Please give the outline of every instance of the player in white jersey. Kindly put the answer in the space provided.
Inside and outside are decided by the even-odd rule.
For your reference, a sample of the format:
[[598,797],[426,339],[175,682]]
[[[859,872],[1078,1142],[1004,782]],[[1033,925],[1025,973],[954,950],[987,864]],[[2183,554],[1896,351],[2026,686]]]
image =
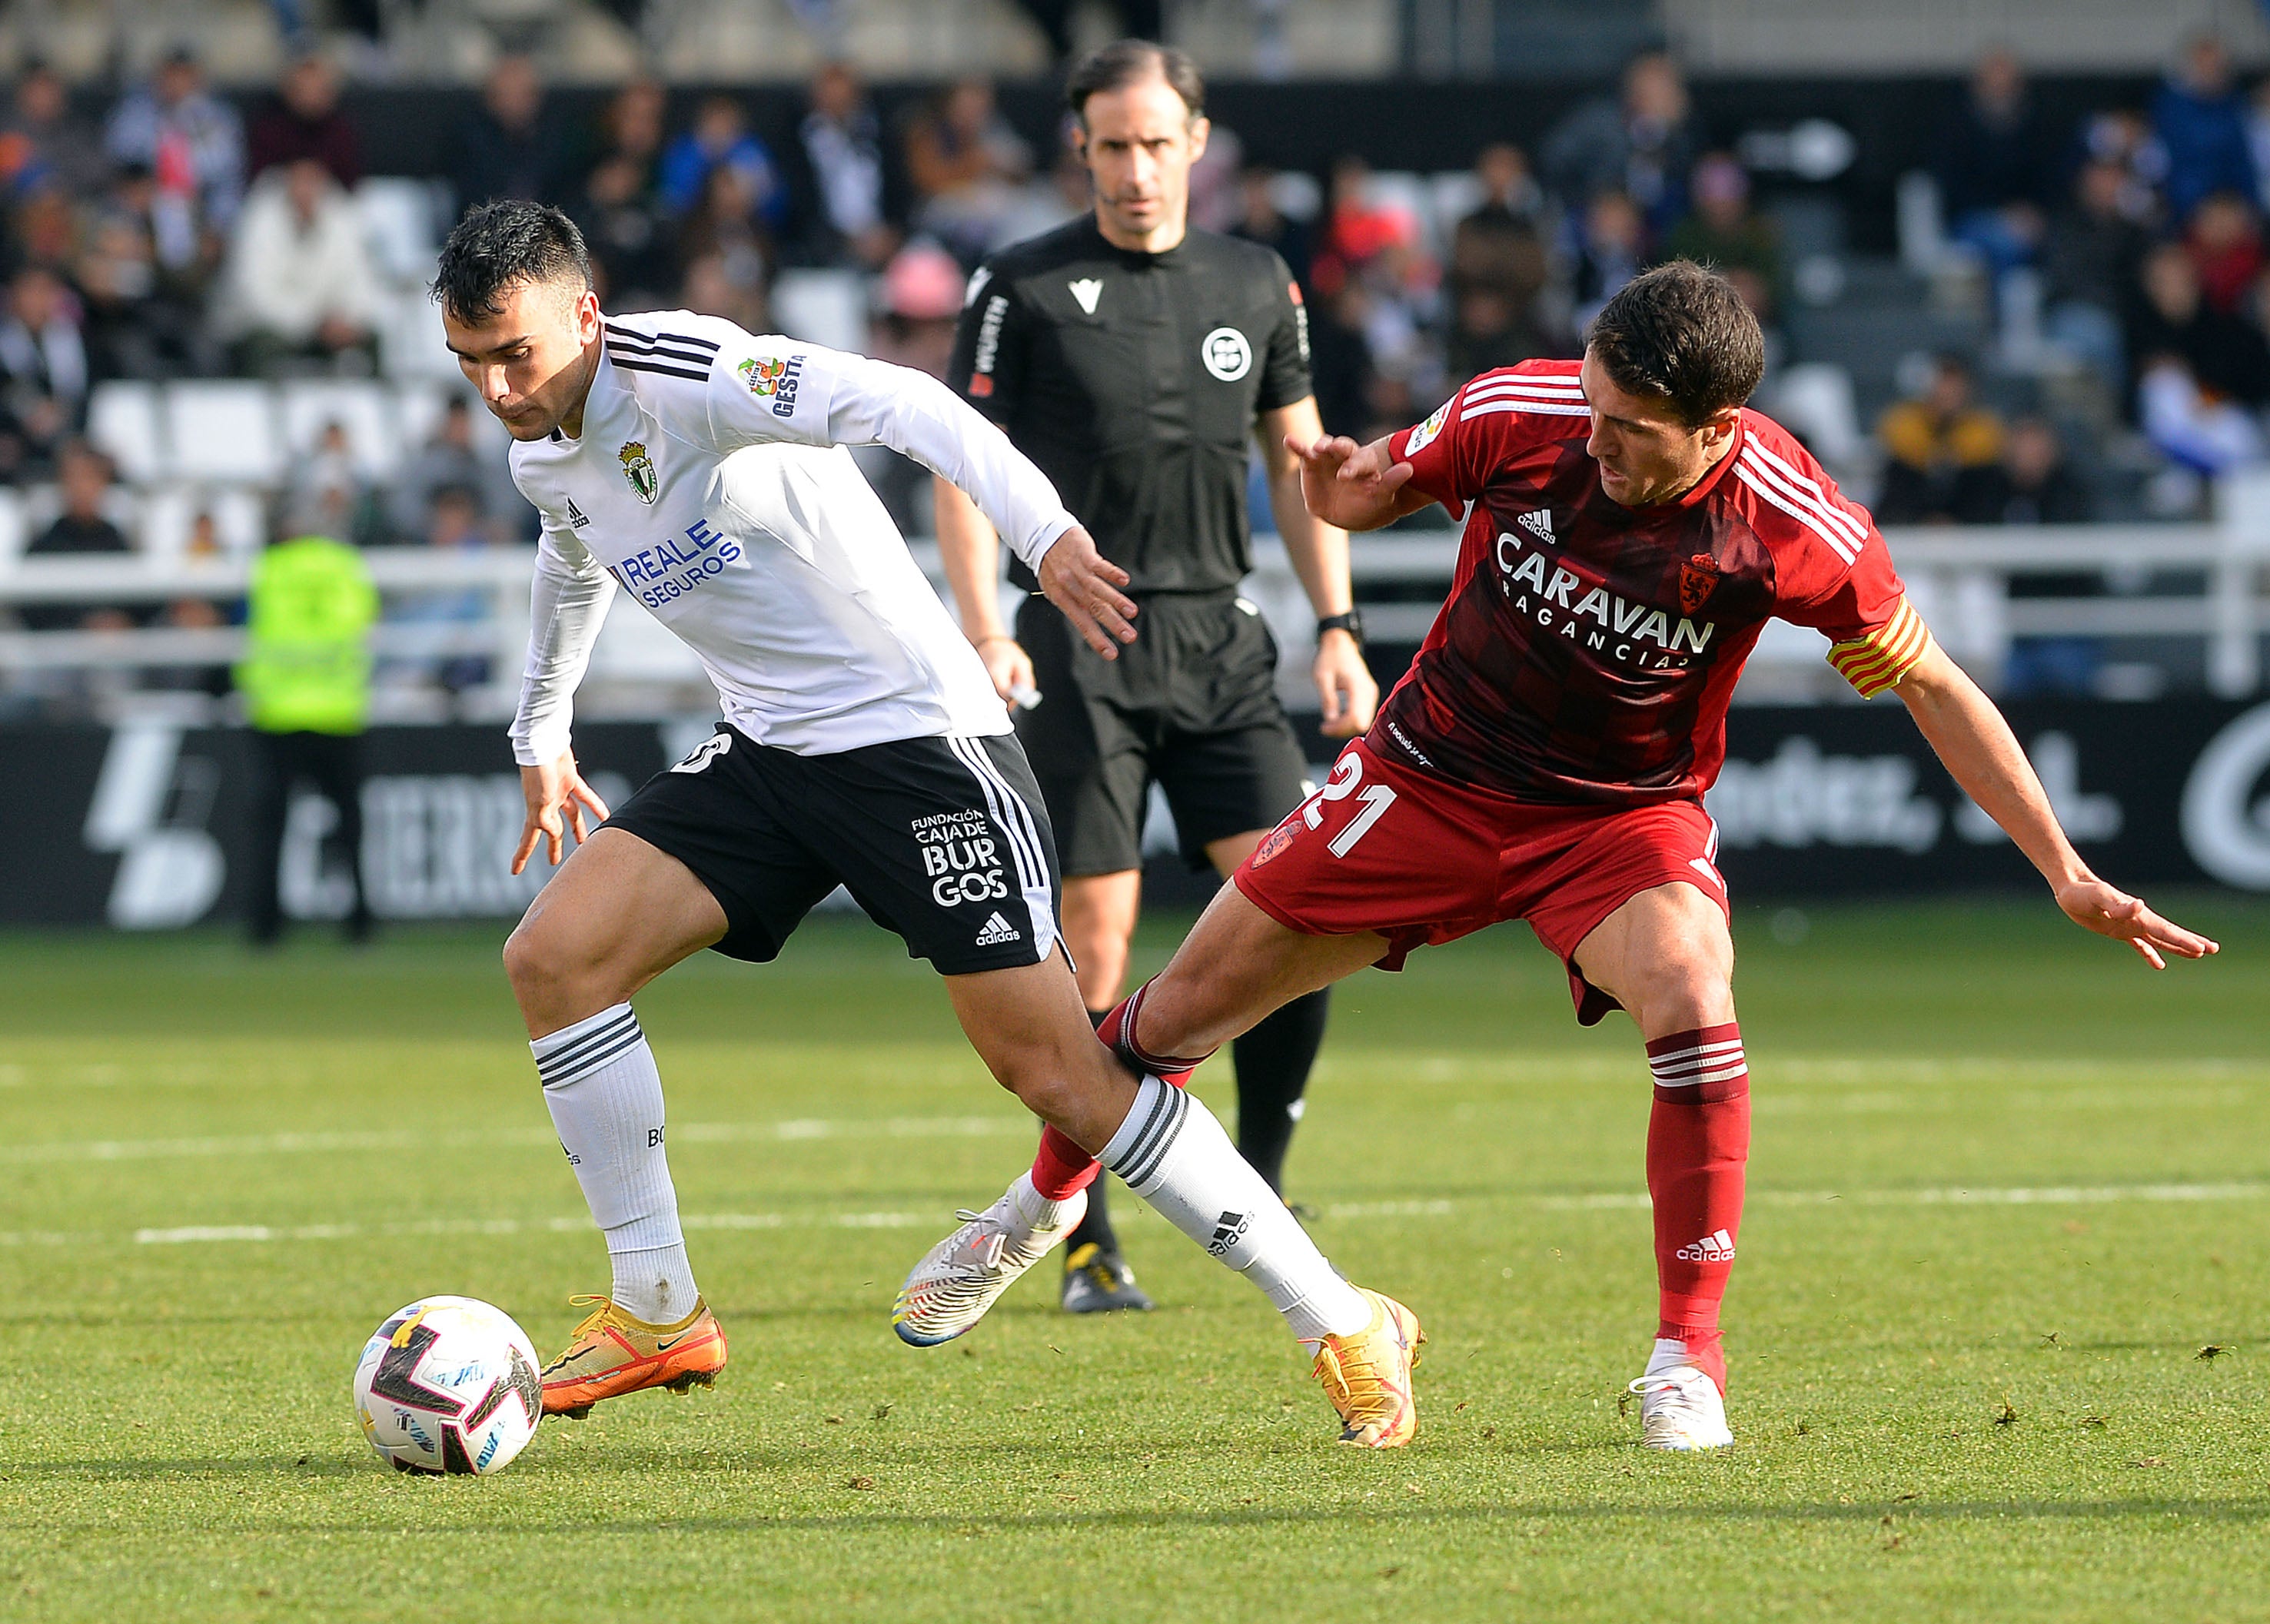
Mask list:
[[[995,1077],[1030,1109],[1087,1148],[1186,1235],[1254,1281],[1306,1342],[1349,1442],[1378,1448],[1408,1440],[1419,1326],[1406,1309],[1341,1279],[1195,1099],[1122,1069],[1095,1041],[1057,935],[1055,852],[1038,790],[983,665],[925,582],[843,446],[882,442],[965,489],[1100,656],[1130,635],[1124,574],[1102,558],[1046,478],[991,426],[930,376],[683,312],[612,319],[601,315],[580,234],[556,209],[505,201],[473,209],[449,236],[435,286],[451,351],[514,440],[513,477],[543,515],[528,665],[512,737],[529,806],[516,871],[541,842],[558,869],[504,953],[556,1131],[607,1243],[614,1280],[543,1378],[546,1412],[582,1414],[597,1401],[649,1387],[707,1385],[726,1361],[725,1337],[694,1282],[667,1167],[661,1081],[628,998],[656,975],[704,948],[769,960],[807,910],[840,883],[940,971],[963,1028]],[[632,595],[696,651],[717,687],[724,718],[714,736],[610,814],[575,768],[569,702],[611,600]],[[901,1295],[901,1338],[925,1346],[956,1336],[1078,1221],[1085,1199],[1048,1203],[1020,1186],[939,1246]]]

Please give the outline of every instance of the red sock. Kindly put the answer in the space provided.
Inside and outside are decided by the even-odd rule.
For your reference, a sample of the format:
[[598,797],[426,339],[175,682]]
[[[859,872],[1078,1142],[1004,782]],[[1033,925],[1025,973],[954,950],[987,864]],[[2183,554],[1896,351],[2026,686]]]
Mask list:
[[[1191,1059],[1152,1055],[1137,1045],[1131,1035],[1136,1015],[1148,985],[1147,982],[1097,1023],[1097,1038],[1132,1071],[1158,1077],[1175,1086],[1187,1087],[1191,1073],[1206,1057]],[[1063,1199],[1093,1182],[1100,1167],[1096,1161],[1058,1129],[1046,1125],[1031,1172],[1035,1190],[1044,1199]]]
[[1747,1066],[1737,1023],[1729,1023],[1663,1036],[1646,1044],[1656,1086],[1646,1153],[1647,1180],[1652,1200],[1660,1294],[1658,1338],[1680,1340],[1724,1392],[1727,1380],[1718,1319],[1739,1236],[1750,1131],[1750,1107]]

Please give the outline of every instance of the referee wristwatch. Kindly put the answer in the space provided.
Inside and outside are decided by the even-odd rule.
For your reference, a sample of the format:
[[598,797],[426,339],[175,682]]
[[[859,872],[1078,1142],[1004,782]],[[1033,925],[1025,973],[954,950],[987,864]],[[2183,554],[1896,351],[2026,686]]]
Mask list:
[[1354,608],[1346,612],[1319,618],[1317,624],[1317,633],[1319,639],[1327,632],[1337,629],[1347,632],[1361,650],[1366,645],[1361,612]]

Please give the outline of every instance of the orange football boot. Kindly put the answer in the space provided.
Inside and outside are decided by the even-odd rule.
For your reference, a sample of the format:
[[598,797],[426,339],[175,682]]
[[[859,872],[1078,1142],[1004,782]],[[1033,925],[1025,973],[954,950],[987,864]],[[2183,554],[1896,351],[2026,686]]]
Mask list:
[[1356,1288],[1375,1309],[1372,1323],[1362,1331],[1322,1339],[1312,1369],[1345,1426],[1337,1442],[1363,1448],[1382,1449],[1405,1446],[1416,1435],[1417,1418],[1412,1376],[1426,1339],[1415,1315],[1395,1300],[1361,1287]]
[[679,1393],[712,1383],[727,1361],[727,1344],[721,1326],[701,1298],[692,1314],[671,1325],[656,1325],[634,1317],[605,1296],[579,1295],[570,1299],[571,1306],[598,1305],[576,1328],[569,1346],[541,1372],[544,1413],[582,1420],[597,1401],[660,1386]]

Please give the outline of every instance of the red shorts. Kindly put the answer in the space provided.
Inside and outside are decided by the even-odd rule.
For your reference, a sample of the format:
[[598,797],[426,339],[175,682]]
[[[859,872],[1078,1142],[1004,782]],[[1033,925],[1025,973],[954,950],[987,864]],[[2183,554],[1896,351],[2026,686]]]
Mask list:
[[1698,800],[1685,798],[1629,809],[1525,804],[1402,766],[1359,740],[1342,752],[1326,784],[1267,835],[1232,878],[1243,894],[1287,928],[1309,936],[1378,931],[1391,942],[1377,968],[1398,970],[1413,947],[1447,942],[1499,922],[1522,918],[1566,965],[1580,1023],[1593,1025],[1619,1005],[1584,979],[1572,957],[1584,938],[1620,906],[1642,892],[1677,880],[1693,884],[1728,910],[1726,886],[1715,866],[1717,828]]

